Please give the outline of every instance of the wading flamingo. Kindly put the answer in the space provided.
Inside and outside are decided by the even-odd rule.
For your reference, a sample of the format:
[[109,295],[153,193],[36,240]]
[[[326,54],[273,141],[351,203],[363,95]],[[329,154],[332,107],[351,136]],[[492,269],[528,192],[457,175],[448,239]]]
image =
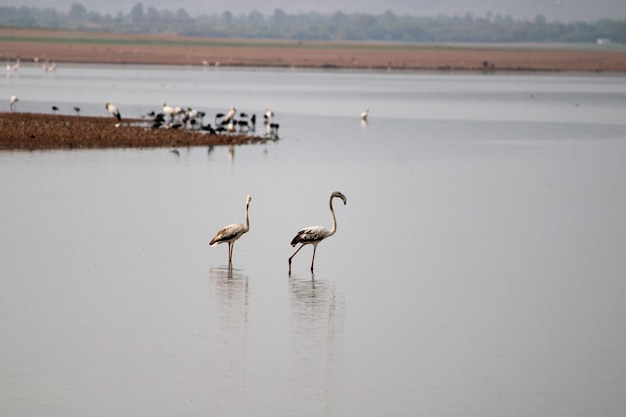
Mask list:
[[300,230],[292,240],[290,245],[293,247],[300,243],[301,245],[288,260],[289,264],[289,274],[291,274],[291,265],[292,259],[306,244],[313,244],[313,252],[311,266],[311,273],[314,269],[314,262],[317,245],[323,240],[335,234],[337,226],[333,205],[333,198],[339,198],[344,201],[344,205],[347,203],[347,199],[345,195],[338,191],[333,191],[330,196],[329,203],[332,221],[332,228],[329,230],[321,226],[311,226]]
[[249,217],[248,213],[251,200],[251,196],[249,194],[246,198],[245,225],[238,223],[228,225],[219,230],[213,239],[209,243],[211,247],[215,246],[222,243],[228,243],[228,259],[229,267],[232,267],[232,256],[234,243],[238,239],[245,233],[249,231]]

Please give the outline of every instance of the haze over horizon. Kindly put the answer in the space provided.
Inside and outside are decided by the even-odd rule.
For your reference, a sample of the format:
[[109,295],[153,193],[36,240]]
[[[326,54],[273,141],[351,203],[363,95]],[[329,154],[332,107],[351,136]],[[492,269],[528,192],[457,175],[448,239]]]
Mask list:
[[399,16],[406,15],[432,17],[440,15],[453,16],[462,16],[470,12],[474,17],[480,17],[502,15],[521,20],[532,20],[540,14],[550,21],[560,22],[585,21],[596,21],[604,18],[626,19],[626,9],[622,0],[597,0],[593,2],[586,0],[502,0],[497,2],[492,0],[388,0],[384,3],[376,0],[268,0],[262,2],[257,0],[241,0],[235,3],[227,3],[215,0],[109,0],[105,2],[97,0],[0,0],[0,5],[7,7],[34,7],[40,9],[50,8],[62,12],[68,12],[74,3],[82,4],[88,11],[115,15],[119,12],[128,13],[137,3],[141,3],[145,10],[152,7],[158,10],[167,10],[176,11],[182,8],[191,16],[223,14],[226,10],[236,15],[247,14],[255,10],[265,15],[271,15],[278,8],[289,14],[309,13],[332,14],[336,12],[378,15],[388,10]]

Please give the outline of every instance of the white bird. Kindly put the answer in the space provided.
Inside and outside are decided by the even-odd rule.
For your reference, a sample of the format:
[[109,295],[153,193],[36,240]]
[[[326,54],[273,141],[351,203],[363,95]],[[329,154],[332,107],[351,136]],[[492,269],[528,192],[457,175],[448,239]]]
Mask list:
[[57,66],[57,64],[52,64],[44,63],[43,65],[43,69],[45,73],[52,72],[56,72]]
[[369,112],[369,108],[366,108],[361,114],[360,116],[362,121],[367,121],[368,116]]
[[105,107],[112,116],[114,117],[120,122],[122,118],[121,119],[121,115],[119,111],[114,105],[107,101]]
[[170,122],[172,122],[174,117],[175,110],[174,107],[170,106],[165,103],[163,105],[163,113],[169,116],[170,118]]
[[20,99],[16,96],[14,95],[10,97],[10,111],[12,112],[15,110],[17,103],[19,100]]
[[236,114],[237,111],[235,107],[233,105],[229,111],[223,118],[221,122],[221,124],[225,124],[231,120]]
[[228,248],[229,267],[232,266],[232,256],[234,243],[238,239],[245,233],[249,231],[249,217],[248,213],[251,200],[251,196],[249,194],[246,198],[245,225],[239,223],[231,224],[220,229],[210,242],[209,245],[212,247],[222,243],[228,243]]
[[333,198],[340,198],[346,206],[347,200],[345,195],[338,191],[333,191],[330,196],[329,203],[332,221],[332,228],[329,230],[321,226],[311,226],[300,230],[292,240],[290,245],[293,247],[299,243],[301,243],[301,245],[288,260],[289,264],[289,274],[291,274],[291,265],[292,259],[306,244],[311,244],[314,246],[311,265],[311,273],[314,269],[314,262],[317,245],[323,240],[335,234],[337,227],[335,215],[333,207]]
[[226,129],[229,134],[235,133],[236,129],[236,122],[235,120],[231,118],[227,125]]
[[274,116],[274,113],[271,111],[269,107],[266,107],[264,115],[265,120],[266,118],[266,123],[269,123]]

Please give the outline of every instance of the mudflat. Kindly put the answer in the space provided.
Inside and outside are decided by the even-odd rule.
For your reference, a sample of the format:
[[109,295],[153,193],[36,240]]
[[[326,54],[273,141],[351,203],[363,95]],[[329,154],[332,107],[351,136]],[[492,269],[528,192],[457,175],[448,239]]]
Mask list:
[[261,143],[276,139],[275,137],[240,134],[213,134],[201,129],[171,128],[151,128],[145,120],[125,120],[119,123],[111,117],[100,117],[20,113],[0,113],[0,150],[78,149],[107,148],[141,148],[239,145]]

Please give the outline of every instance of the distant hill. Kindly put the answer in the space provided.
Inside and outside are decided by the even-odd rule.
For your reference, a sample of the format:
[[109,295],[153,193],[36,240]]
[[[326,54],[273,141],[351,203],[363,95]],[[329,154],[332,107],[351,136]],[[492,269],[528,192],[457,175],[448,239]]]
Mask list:
[[270,15],[278,8],[289,14],[316,12],[323,14],[331,14],[338,11],[348,13],[381,14],[388,9],[397,15],[430,16],[444,15],[453,16],[461,16],[470,13],[477,17],[492,15],[510,16],[515,19],[533,20],[537,15],[542,15],[549,21],[563,22],[582,21],[596,21],[603,18],[626,19],[626,8],[623,0],[490,0],[388,0],[384,2],[376,0],[267,0],[262,2],[257,0],[240,0],[236,2],[228,2],[213,0],[146,0],[142,1],[112,0],[105,1],[97,0],[17,0],[0,0],[0,5],[17,7],[26,6],[43,9],[50,8],[67,13],[74,2],[83,5],[87,10],[110,14],[114,16],[120,11],[127,14],[134,5],[141,3],[146,11],[150,6],[158,10],[167,10],[176,11],[183,8],[190,16],[209,15],[218,15],[228,11],[236,15],[249,13],[254,10],[266,15]]

